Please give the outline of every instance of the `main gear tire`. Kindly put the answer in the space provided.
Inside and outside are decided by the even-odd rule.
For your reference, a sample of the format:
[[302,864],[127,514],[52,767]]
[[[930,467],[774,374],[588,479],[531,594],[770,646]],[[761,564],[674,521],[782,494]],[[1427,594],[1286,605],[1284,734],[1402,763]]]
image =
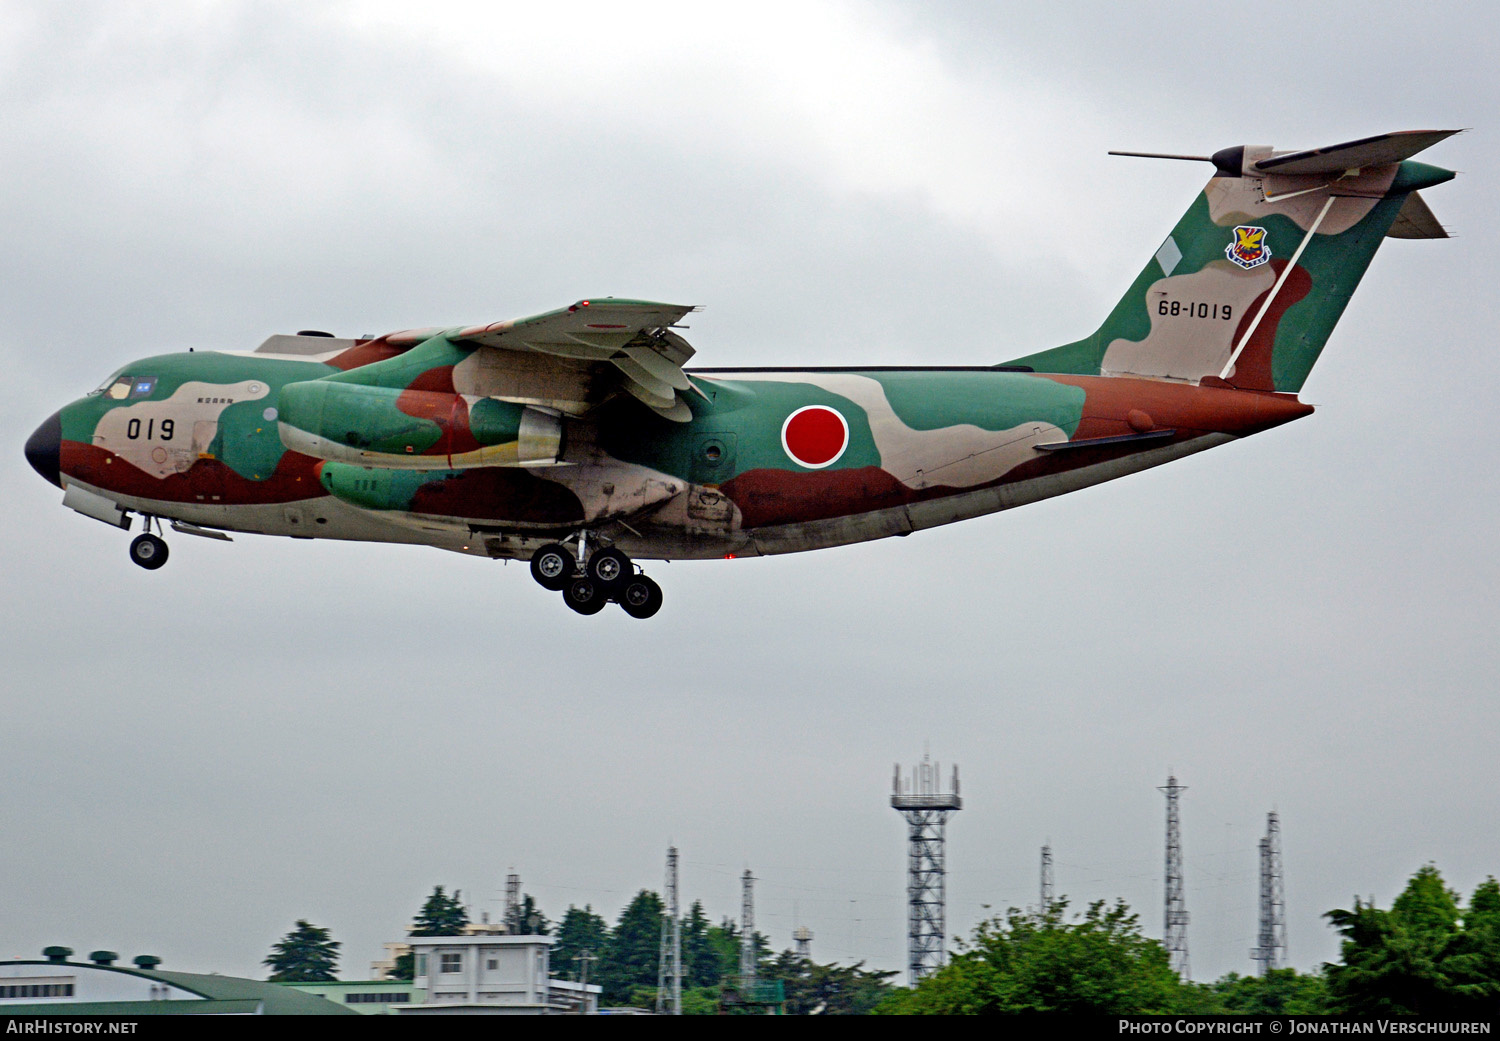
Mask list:
[[591,579],[581,577],[571,579],[562,590],[565,603],[573,610],[584,615],[593,615],[602,610],[610,600],[603,590]]
[[562,591],[577,570],[576,561],[571,552],[563,545],[554,543],[542,546],[533,556],[530,563],[531,576],[543,587],[552,591]]
[[593,552],[588,559],[587,568],[588,576],[610,592],[633,574],[633,566],[629,557],[618,549],[610,548]]
[[643,619],[649,618],[659,611],[663,601],[663,595],[658,583],[641,573],[626,580],[617,595],[618,601],[627,614],[634,618]]
[[148,570],[156,570],[166,563],[169,553],[167,545],[160,537],[150,533],[138,535],[130,544],[130,559],[139,566]]

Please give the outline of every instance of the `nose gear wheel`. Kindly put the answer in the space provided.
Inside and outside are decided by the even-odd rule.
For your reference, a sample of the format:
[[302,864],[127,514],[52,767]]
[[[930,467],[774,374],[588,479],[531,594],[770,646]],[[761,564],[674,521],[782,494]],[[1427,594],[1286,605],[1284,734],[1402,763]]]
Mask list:
[[131,560],[144,569],[155,570],[163,566],[167,562],[169,551],[164,539],[148,532],[138,536],[132,541],[129,549]]

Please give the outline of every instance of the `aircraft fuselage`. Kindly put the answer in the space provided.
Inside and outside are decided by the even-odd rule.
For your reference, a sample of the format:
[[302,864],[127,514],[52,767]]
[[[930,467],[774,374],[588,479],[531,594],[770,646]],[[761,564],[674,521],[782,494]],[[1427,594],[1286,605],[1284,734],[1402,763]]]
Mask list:
[[895,535],[990,513],[1132,473],[1306,415],[1312,409],[1290,396],[1143,379],[1041,374],[983,368],[688,371],[701,392],[691,423],[670,423],[622,400],[603,404],[586,419],[562,416],[558,458],[545,464],[446,468],[441,442],[409,468],[320,458],[288,449],[280,418],[284,389],[344,371],[324,360],[204,351],[149,357],[127,366],[102,389],[67,406],[35,434],[27,454],[47,473],[48,428],[56,428],[56,480],[137,513],[210,529],[284,536],[417,543],[490,557],[527,559],[539,546],[587,528],[638,559],[681,559],[797,552]]

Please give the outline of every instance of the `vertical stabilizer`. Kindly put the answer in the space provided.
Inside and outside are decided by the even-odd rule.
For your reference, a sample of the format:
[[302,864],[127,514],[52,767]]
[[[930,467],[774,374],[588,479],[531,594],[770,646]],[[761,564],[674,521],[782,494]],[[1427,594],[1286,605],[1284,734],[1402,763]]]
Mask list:
[[1214,154],[1215,174],[1098,330],[1087,339],[1008,362],[1046,372],[1146,377],[1263,391],[1294,392],[1299,390],[1384,237],[1442,237],[1444,233],[1416,191],[1452,178],[1453,173],[1406,158],[1456,131],[1411,131],[1368,138],[1320,149],[1278,153],[1266,146],[1240,146]]

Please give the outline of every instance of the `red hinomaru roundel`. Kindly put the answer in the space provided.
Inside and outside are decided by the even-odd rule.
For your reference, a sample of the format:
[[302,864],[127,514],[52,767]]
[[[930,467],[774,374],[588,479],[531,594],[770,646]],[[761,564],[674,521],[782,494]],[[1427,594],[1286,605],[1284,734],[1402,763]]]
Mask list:
[[783,424],[781,436],[784,450],[793,461],[806,468],[816,469],[829,466],[841,457],[849,444],[849,426],[843,415],[835,409],[820,405],[804,406],[791,413]]

